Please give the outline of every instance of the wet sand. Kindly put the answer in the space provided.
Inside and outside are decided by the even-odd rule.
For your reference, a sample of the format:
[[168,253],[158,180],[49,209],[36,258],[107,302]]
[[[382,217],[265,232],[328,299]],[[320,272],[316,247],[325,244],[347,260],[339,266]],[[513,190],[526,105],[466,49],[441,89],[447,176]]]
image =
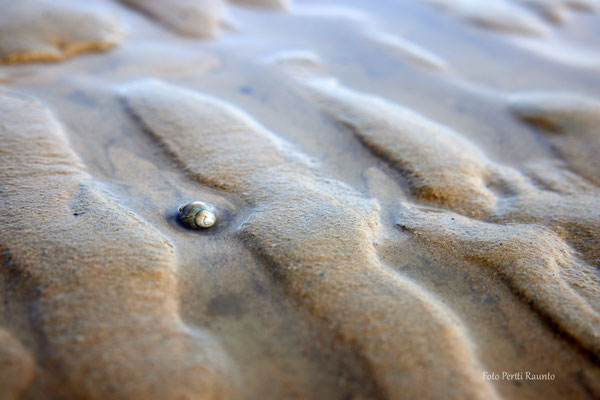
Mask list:
[[[31,0],[2,3],[0,21],[0,393],[1,399],[412,399],[591,399],[600,397],[600,166],[598,162],[600,94],[599,4],[591,0],[397,1],[354,1],[94,0],[89,2]],[[195,200],[211,204],[217,223],[206,230],[193,230],[178,221],[178,207]],[[502,379],[502,373],[532,373],[538,379]],[[499,374],[501,379],[486,379],[486,372]]]

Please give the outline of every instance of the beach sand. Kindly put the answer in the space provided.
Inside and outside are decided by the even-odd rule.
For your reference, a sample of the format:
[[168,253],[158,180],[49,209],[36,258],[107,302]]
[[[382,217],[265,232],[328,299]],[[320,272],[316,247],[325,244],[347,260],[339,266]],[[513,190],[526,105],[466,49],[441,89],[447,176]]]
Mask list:
[[[600,115],[600,3],[593,0],[433,0],[389,1],[176,0],[0,1],[0,334],[0,399],[594,399],[600,397]],[[194,229],[178,220],[180,206],[195,201],[207,203],[217,222],[208,229]]]

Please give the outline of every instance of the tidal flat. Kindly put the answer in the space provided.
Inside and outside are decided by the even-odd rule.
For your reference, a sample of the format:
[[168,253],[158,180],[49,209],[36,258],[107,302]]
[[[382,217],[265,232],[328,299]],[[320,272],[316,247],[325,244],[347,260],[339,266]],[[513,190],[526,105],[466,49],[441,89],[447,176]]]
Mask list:
[[0,399],[115,399],[119,400],[240,399],[598,399],[600,393],[600,0],[155,0],[0,0]]

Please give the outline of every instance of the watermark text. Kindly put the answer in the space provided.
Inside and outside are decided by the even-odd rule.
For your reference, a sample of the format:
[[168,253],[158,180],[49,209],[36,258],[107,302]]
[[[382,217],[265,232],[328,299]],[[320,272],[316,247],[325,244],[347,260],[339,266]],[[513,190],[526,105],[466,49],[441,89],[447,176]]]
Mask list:
[[551,381],[556,379],[555,374],[549,372],[543,373],[536,373],[529,371],[510,372],[506,371],[500,372],[491,372],[483,371],[483,380],[494,381],[504,380],[513,381]]

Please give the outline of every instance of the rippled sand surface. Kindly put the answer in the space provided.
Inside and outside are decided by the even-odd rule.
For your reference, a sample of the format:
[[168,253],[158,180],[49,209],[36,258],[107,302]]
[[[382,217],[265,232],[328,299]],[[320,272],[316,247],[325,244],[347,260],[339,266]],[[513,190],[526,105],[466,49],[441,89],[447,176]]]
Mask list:
[[[60,0],[0,1],[0,399],[600,399],[600,17],[596,0],[295,0]],[[193,230],[178,220],[179,205],[195,201],[211,204],[217,222],[209,229]]]

